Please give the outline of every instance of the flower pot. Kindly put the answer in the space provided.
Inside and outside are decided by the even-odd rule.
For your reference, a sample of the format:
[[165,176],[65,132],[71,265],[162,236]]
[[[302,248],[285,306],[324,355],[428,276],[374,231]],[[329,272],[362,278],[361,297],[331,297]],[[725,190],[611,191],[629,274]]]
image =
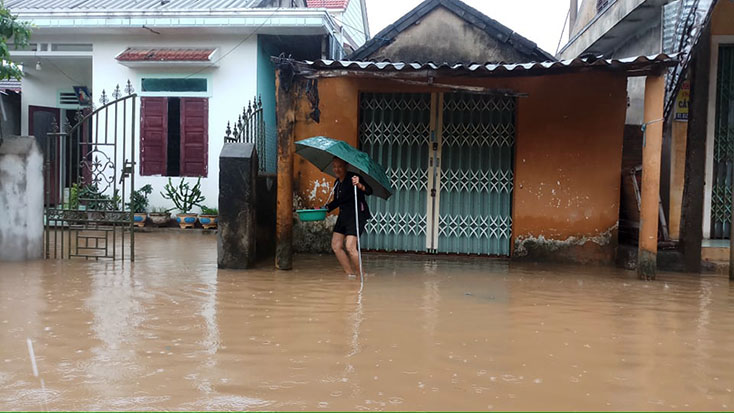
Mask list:
[[199,221],[204,229],[213,229],[217,228],[218,216],[216,215],[199,215]]
[[150,213],[149,216],[153,224],[159,227],[165,226],[169,223],[170,219],[170,213],[166,212],[164,213]]
[[196,222],[197,218],[196,214],[178,214],[176,218],[177,221],[181,229],[189,228],[193,228]]
[[147,219],[147,213],[135,213],[134,215],[134,219],[133,221],[135,226],[140,227],[144,227]]

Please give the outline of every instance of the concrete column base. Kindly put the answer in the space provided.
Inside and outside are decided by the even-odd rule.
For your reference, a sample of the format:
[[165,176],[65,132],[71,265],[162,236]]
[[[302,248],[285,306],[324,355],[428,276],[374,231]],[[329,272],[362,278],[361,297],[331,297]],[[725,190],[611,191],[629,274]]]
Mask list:
[[657,253],[645,250],[641,250],[637,253],[639,254],[638,258],[637,271],[639,276],[641,280],[655,280],[656,276],[656,271]]
[[254,265],[256,256],[256,181],[258,170],[257,154],[252,143],[229,143],[224,146],[220,154],[219,183],[218,262],[218,268],[241,269],[250,268]]

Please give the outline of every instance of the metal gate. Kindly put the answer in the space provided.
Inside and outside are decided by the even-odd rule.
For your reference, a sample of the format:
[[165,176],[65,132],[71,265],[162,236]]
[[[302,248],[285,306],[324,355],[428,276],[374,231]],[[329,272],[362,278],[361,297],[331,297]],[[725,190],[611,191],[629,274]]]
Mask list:
[[711,239],[728,239],[730,233],[731,211],[731,192],[734,164],[734,45],[722,45],[719,49],[716,104],[716,109],[714,145],[712,202],[711,209]]
[[[44,249],[46,258],[126,259],[134,260],[133,212],[131,204],[134,187],[134,161],[136,130],[135,117],[137,97],[129,80],[124,95],[118,85],[113,92],[111,102],[104,90],[99,100],[102,106],[94,110],[89,109],[76,111],[74,127],[66,123],[65,131],[50,133],[43,152],[47,154],[44,164],[47,185],[45,189],[44,232]],[[52,163],[48,154],[55,154],[59,161]]]
[[374,250],[493,255],[509,256],[511,231],[511,201],[513,185],[513,162],[515,127],[515,99],[511,97],[462,93],[388,94],[362,93],[360,107],[360,138],[363,149],[386,168],[396,190],[388,202],[372,197],[369,202],[374,217],[368,225],[365,238],[365,248]]

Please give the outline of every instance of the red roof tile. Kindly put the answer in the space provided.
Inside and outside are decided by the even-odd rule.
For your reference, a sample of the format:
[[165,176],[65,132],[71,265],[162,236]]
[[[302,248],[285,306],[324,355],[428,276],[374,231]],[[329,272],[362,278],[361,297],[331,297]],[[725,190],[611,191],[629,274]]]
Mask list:
[[307,3],[307,7],[312,8],[317,8],[338,9],[346,9],[349,2],[349,0],[306,0]]
[[203,61],[205,62],[210,60],[210,56],[214,53],[215,49],[198,49],[188,48],[184,49],[172,48],[152,48],[148,49],[128,48],[115,58],[119,61]]

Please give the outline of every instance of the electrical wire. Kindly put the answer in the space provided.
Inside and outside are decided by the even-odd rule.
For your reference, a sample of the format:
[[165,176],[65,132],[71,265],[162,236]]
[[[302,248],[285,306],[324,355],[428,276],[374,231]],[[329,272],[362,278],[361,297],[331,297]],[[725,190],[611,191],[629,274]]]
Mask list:
[[191,74],[184,77],[186,79],[196,75],[214,66],[227,57],[237,49],[248,40],[262,28],[278,12],[283,8],[279,7],[272,12],[266,19],[249,34],[233,47],[220,57],[213,62]]
[[80,82],[76,79],[70,76],[50,59],[43,57],[38,56],[37,55],[35,56],[38,61],[47,63],[53,67],[64,76],[68,79],[75,83],[77,85],[83,85],[83,82]]
[[[571,11],[571,8],[569,8],[566,18],[564,21],[564,25],[561,32],[557,46],[556,50],[554,54],[557,55],[559,50],[560,50],[560,47],[566,27],[567,24],[569,23]],[[569,24],[569,31],[572,30],[572,29]]]

